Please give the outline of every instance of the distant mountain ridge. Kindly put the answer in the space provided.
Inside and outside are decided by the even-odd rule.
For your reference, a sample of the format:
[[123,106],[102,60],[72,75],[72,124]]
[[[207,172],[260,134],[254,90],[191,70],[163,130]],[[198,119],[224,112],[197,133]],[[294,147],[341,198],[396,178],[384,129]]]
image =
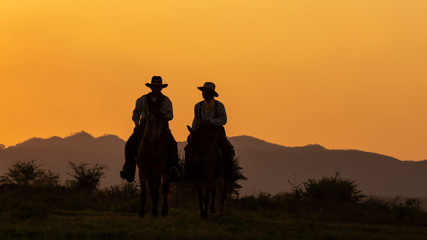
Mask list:
[[122,182],[118,173],[123,165],[124,157],[124,147],[125,141],[114,135],[106,135],[96,138],[83,131],[64,138],[55,136],[47,139],[37,138],[33,138],[0,151],[0,174],[2,174],[16,161],[36,160],[37,164],[40,164],[42,168],[51,170],[60,174],[62,180],[71,178],[67,173],[71,172],[68,162],[70,161],[76,163],[84,162],[91,163],[96,163],[107,166],[106,176],[102,181],[101,185],[104,186],[116,185]]
[[249,194],[258,193],[260,190],[273,193],[290,189],[289,181],[301,184],[309,178],[319,178],[326,175],[331,176],[338,171],[343,177],[355,180],[364,193],[391,197],[395,196],[422,197],[427,196],[427,189],[424,185],[427,181],[427,161],[401,161],[395,158],[375,153],[365,152],[357,150],[329,150],[319,145],[309,145],[302,147],[285,147],[278,145],[274,145],[269,148],[258,149],[250,147],[248,141],[257,144],[261,140],[248,137],[244,137],[244,144],[238,139],[231,137],[232,141],[241,160],[241,165],[244,169],[245,175],[251,178],[248,182],[243,183],[245,193]]
[[[385,196],[392,196],[423,197],[427,196],[427,188],[425,184],[427,180],[427,161],[404,161],[384,155],[356,150],[329,150],[318,144],[299,147],[288,147],[268,142],[249,136],[244,135],[229,138],[234,146],[245,176],[248,177],[248,181],[242,182],[241,194],[256,194],[260,192],[267,192],[274,193],[288,191],[291,187],[288,181],[295,182],[300,185],[308,178],[319,178],[326,175],[330,176],[339,171],[343,177],[355,180],[364,193]],[[71,171],[68,161],[77,163],[81,162],[96,163],[108,166],[105,179],[102,180],[102,187],[123,183],[118,174],[124,162],[124,149],[125,141],[114,135],[107,135],[96,138],[83,131],[64,138],[52,137],[47,139],[33,138],[19,144],[0,150],[0,174],[1,176],[14,161],[34,160],[45,169],[49,169],[60,174],[62,180],[69,179],[67,172]],[[178,146],[181,153],[186,142],[179,142]]]

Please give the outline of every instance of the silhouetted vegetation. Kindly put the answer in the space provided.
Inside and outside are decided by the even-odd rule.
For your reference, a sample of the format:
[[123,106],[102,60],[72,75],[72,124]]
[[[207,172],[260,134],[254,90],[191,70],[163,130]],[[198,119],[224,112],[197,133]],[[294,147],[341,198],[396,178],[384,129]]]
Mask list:
[[[296,224],[303,230],[305,225],[297,223],[308,221],[312,223],[334,222],[354,224],[384,224],[396,226],[416,226],[427,227],[427,214],[421,208],[421,201],[417,199],[406,199],[396,198],[392,200],[386,200],[371,196],[366,196],[362,194],[353,180],[342,178],[338,172],[334,176],[317,179],[310,179],[300,185],[291,182],[292,190],[288,192],[276,194],[260,193],[256,195],[239,197],[238,192],[239,186],[226,203],[225,213],[213,219],[222,227],[231,226],[243,235],[245,222],[250,222],[258,227],[264,226],[259,222],[266,220],[264,231],[268,232],[272,229],[266,230],[272,219],[283,223],[282,228],[290,224]],[[102,189],[96,189],[103,174],[104,166],[84,164],[77,165],[69,163],[73,170],[75,178],[64,185],[58,183],[58,175],[42,169],[32,161],[14,163],[5,175],[1,176],[0,193],[0,221],[4,222],[27,221],[49,221],[53,218],[59,221],[64,221],[60,216],[71,216],[84,212],[87,216],[109,214],[136,216],[139,212],[139,196],[140,190],[138,184],[125,182],[121,185]],[[169,202],[171,209],[171,219],[180,215],[179,223],[190,216],[198,220],[198,203],[194,183],[184,180],[174,184]],[[243,179],[242,169],[237,168]],[[79,236],[69,233],[74,238]],[[119,235],[118,238],[129,235]],[[99,218],[95,221],[104,221]],[[151,204],[149,198],[147,204]]]
[[372,196],[367,197],[358,190],[355,181],[341,177],[337,172],[335,176],[318,179],[309,179],[301,186],[291,182],[292,188],[290,192],[272,195],[268,193],[261,193],[256,196],[248,196],[233,200],[233,206],[239,209],[253,211],[260,210],[300,217],[317,219],[334,220],[354,222],[371,223],[418,225],[427,226],[427,213],[421,209],[422,202],[418,199],[405,199],[396,198],[392,200],[385,200]]
[[242,187],[239,183],[239,181],[244,181],[248,178],[243,175],[242,167],[240,167],[239,160],[239,158],[237,157],[233,159],[233,163],[235,174],[236,172],[237,179],[236,181],[232,183],[231,187],[230,192],[231,197],[238,198],[240,194],[240,190]]
[[16,162],[8,169],[4,176],[0,176],[0,183],[3,184],[23,186],[28,187],[28,186],[39,187],[48,187],[57,186],[59,181],[59,174],[56,174],[48,170],[41,169],[40,166],[35,164],[35,159],[30,161]]
[[97,189],[100,183],[101,179],[105,175],[104,171],[106,167],[96,164],[91,165],[86,163],[75,164],[69,161],[69,164],[73,171],[73,173],[68,174],[74,178],[66,183],[71,186],[80,189],[89,190],[91,191]]
[[295,199],[309,203],[325,204],[332,203],[330,204],[341,203],[357,203],[366,196],[362,194],[360,190],[358,190],[355,181],[349,179],[345,179],[340,176],[339,171],[333,176],[329,177],[325,176],[320,179],[309,179],[303,183],[303,187],[295,183],[288,181],[291,185],[292,189],[291,193],[293,194]]

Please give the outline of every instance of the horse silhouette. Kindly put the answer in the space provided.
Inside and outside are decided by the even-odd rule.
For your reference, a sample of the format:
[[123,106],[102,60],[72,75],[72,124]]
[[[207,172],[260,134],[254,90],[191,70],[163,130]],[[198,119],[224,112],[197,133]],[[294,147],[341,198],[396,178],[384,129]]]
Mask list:
[[227,192],[230,185],[229,181],[225,177],[220,170],[220,154],[218,149],[218,145],[215,141],[211,128],[200,128],[194,132],[188,125],[187,127],[190,132],[188,150],[186,154],[186,162],[187,160],[189,174],[196,184],[198,194],[198,198],[200,210],[200,215],[203,219],[208,217],[208,208],[209,206],[211,214],[216,212],[215,207],[216,189],[219,184],[222,190],[220,212],[223,212],[224,204],[227,196]]
[[167,130],[167,121],[163,120],[160,113],[154,113],[149,116],[146,122],[144,133],[140,143],[137,160],[137,165],[139,169],[139,176],[141,187],[140,203],[141,205],[140,216],[144,218],[145,212],[144,206],[146,201],[146,189],[148,185],[152,202],[152,216],[154,217],[158,216],[159,190],[161,184],[162,184],[163,194],[163,203],[161,213],[162,216],[166,216],[168,213],[167,196],[169,193],[170,186],[165,169],[165,161],[167,156],[165,142],[162,138]]

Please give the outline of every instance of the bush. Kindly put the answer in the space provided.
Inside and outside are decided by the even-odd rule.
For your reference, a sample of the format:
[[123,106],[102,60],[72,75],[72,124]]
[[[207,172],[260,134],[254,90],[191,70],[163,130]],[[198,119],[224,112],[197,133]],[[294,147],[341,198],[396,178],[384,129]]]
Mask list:
[[239,197],[240,191],[240,189],[243,187],[237,182],[247,180],[247,177],[243,175],[243,169],[244,168],[240,167],[239,158],[237,157],[236,156],[233,160],[233,169],[237,177],[236,181],[232,182],[230,188],[230,193],[229,193],[231,197]]
[[77,165],[71,162],[69,163],[74,173],[68,175],[73,176],[73,180],[68,181],[68,184],[72,187],[79,188],[77,189],[87,190],[91,191],[97,189],[100,183],[101,178],[105,175],[104,171],[107,167],[105,166],[94,164],[91,166],[87,163],[81,163]]
[[40,166],[35,164],[35,159],[30,161],[20,161],[13,164],[8,170],[5,175],[0,177],[0,183],[3,184],[16,185],[23,186],[48,187],[57,186],[59,181],[59,175],[54,173],[49,170],[40,169]]
[[357,187],[355,181],[347,179],[342,178],[337,171],[336,176],[328,177],[323,177],[318,180],[309,178],[307,182],[303,183],[304,189],[297,188],[296,190],[294,187],[293,191],[295,195],[302,195],[303,199],[309,202],[313,202],[346,203],[356,203],[365,197]]
[[266,193],[261,193],[256,196],[248,196],[232,199],[231,204],[236,208],[253,211],[261,211],[268,214],[278,215],[282,214],[287,215],[302,216],[305,218],[320,220],[343,221],[367,223],[410,225],[427,225],[427,213],[421,210],[422,201],[412,198],[404,200],[397,198],[390,200],[383,200],[372,196],[367,197],[358,190],[354,181],[342,178],[337,172],[334,177],[324,177],[320,179],[310,179],[301,186],[290,182],[292,189],[289,193],[280,193],[273,195]]

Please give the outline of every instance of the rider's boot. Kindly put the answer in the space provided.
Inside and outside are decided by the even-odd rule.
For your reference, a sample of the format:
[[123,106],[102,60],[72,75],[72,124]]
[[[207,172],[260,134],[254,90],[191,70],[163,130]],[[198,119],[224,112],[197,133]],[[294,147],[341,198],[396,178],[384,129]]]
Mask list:
[[169,152],[168,163],[165,164],[169,167],[167,168],[168,180],[171,182],[176,182],[180,180],[181,178],[181,174],[179,161],[178,154],[178,150],[176,141],[172,137],[169,142],[168,146]]
[[136,154],[136,150],[137,142],[138,140],[134,134],[133,134],[126,143],[125,148],[125,163],[123,167],[122,171],[120,171],[120,177],[126,180],[130,183],[134,181],[136,168],[136,160],[135,162]]

